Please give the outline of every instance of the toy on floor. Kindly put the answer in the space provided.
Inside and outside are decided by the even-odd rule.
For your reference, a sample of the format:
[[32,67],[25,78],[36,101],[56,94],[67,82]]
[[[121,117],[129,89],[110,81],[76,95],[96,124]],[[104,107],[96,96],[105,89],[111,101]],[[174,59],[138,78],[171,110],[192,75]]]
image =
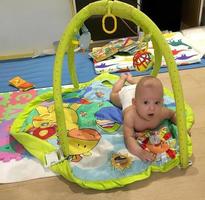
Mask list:
[[129,37],[127,38],[123,38],[114,40],[105,45],[101,47],[93,48],[91,53],[88,54],[93,58],[94,62],[99,62],[105,60],[118,53],[118,52],[122,52],[129,48],[129,47],[133,48],[134,44],[136,47],[136,42],[130,38]]
[[34,84],[23,79],[19,76],[17,76],[13,78],[9,81],[9,84],[15,87],[21,91],[27,91],[35,87],[35,86]]
[[[169,46],[158,27],[143,13],[136,8],[128,4],[119,1],[101,0],[89,4],[77,13],[71,20],[60,40],[56,54],[53,75],[53,92],[46,92],[34,99],[17,118],[14,122],[10,130],[12,135],[33,155],[39,159],[41,163],[45,165],[68,180],[77,184],[82,187],[103,190],[119,187],[150,177],[152,172],[166,172],[179,165],[183,168],[187,168],[189,159],[192,154],[192,149],[191,140],[187,133],[187,129],[191,128],[194,122],[192,109],[184,102],[183,93],[176,64]],[[158,160],[151,163],[143,161],[129,153],[124,143],[123,135],[122,116],[122,110],[110,103],[109,98],[113,83],[120,77],[109,74],[103,74],[88,82],[79,84],[74,61],[74,50],[76,46],[73,44],[73,40],[84,22],[90,17],[94,15],[105,15],[111,14],[117,17],[121,17],[134,23],[142,29],[146,34],[150,34],[150,39],[153,45],[154,51],[154,65],[150,75],[157,76],[161,66],[162,56],[166,61],[172,85],[173,93],[164,88],[164,105],[172,109],[176,109],[177,121],[177,127],[169,123],[170,131],[162,137],[155,136],[155,133],[150,133],[149,142],[142,141],[147,149],[159,153]],[[70,77],[73,84],[73,88],[62,89],[62,68],[66,52],[68,59],[68,68]],[[163,152],[155,147],[160,147],[160,144],[163,148]],[[168,139],[171,142],[167,147]]]

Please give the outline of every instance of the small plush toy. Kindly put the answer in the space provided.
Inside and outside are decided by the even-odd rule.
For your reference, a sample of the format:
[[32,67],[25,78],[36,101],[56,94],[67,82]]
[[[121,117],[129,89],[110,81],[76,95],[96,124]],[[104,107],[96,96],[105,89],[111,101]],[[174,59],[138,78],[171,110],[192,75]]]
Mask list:
[[171,133],[168,127],[164,126],[165,127],[162,126],[159,130],[153,131],[146,131],[145,134],[137,138],[137,142],[139,143],[142,148],[155,154],[156,154],[156,161],[161,161],[162,163],[166,163],[169,159],[167,158],[174,159],[176,156],[176,139],[173,138]]
[[9,81],[9,84],[17,88],[21,91],[26,91],[31,89],[35,87],[35,85],[25,80],[18,76],[17,76],[13,78]]

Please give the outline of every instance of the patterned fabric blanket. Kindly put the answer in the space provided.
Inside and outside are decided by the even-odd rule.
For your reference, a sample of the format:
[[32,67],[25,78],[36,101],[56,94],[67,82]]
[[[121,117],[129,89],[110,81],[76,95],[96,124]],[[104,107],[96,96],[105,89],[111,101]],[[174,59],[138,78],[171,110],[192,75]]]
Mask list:
[[[178,66],[183,65],[187,65],[195,63],[199,63],[201,60],[201,56],[199,52],[198,52],[190,45],[188,40],[183,36],[181,32],[173,32],[165,34],[164,35],[172,51],[172,53]],[[95,72],[98,74],[106,72],[111,72],[111,73],[115,72],[119,72],[130,71],[135,70],[135,67],[133,65],[133,55],[117,55],[117,54],[105,60],[99,62],[95,62],[94,65]],[[149,44],[148,51],[154,54],[154,50],[150,41]],[[162,66],[165,66],[166,64],[164,59],[162,59]]]

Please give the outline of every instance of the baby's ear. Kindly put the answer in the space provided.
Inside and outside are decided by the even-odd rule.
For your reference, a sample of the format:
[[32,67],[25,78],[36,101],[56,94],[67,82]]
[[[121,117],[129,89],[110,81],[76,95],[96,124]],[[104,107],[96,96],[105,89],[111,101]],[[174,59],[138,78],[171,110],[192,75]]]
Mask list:
[[136,99],[134,98],[132,98],[132,105],[135,105],[136,107]]

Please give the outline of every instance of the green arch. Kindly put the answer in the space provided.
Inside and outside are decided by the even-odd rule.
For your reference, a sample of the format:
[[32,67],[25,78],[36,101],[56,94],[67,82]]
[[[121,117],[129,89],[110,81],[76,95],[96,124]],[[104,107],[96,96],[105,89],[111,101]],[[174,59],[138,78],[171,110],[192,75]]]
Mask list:
[[58,126],[58,135],[63,152],[65,155],[69,155],[69,150],[67,133],[65,123],[65,118],[63,110],[62,94],[61,87],[61,81],[63,61],[66,51],[68,55],[68,68],[72,82],[75,88],[79,88],[79,84],[76,72],[76,69],[74,61],[74,49],[75,47],[72,41],[79,30],[83,24],[85,20],[94,15],[103,15],[107,14],[109,7],[112,14],[116,16],[133,22],[140,27],[146,33],[150,33],[152,42],[154,47],[155,57],[155,65],[151,74],[157,77],[161,64],[162,56],[164,56],[168,69],[173,90],[174,96],[176,103],[177,124],[179,135],[180,157],[181,168],[186,168],[188,165],[187,133],[186,125],[185,112],[184,100],[182,88],[180,79],[176,64],[170,49],[166,41],[158,28],[152,21],[152,20],[139,10],[136,8],[128,4],[118,1],[103,0],[92,3],[85,7],[75,15],[67,26],[62,36],[57,50],[56,55],[53,74],[53,90],[54,96],[56,117]]

